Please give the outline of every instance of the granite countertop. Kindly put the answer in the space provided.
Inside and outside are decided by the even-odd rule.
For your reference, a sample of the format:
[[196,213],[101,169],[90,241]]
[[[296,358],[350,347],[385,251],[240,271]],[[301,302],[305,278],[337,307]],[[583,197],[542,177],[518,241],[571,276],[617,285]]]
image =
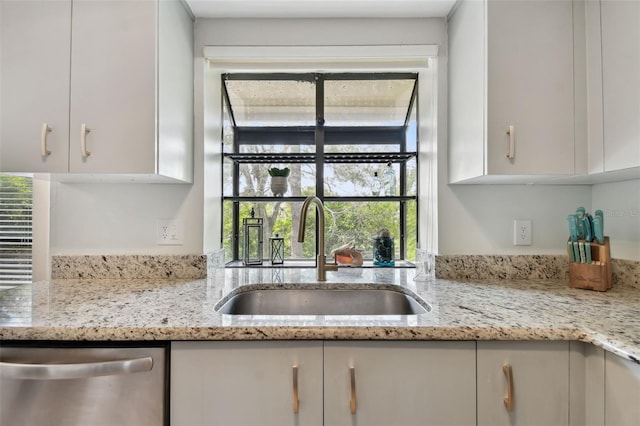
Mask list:
[[209,278],[200,280],[120,279],[69,279],[48,281],[0,290],[0,340],[125,341],[170,340],[367,339],[412,340],[576,340],[591,343],[640,364],[640,290],[630,286],[618,285],[604,293],[569,288],[564,280],[495,280],[466,282],[437,279],[414,281],[415,269],[347,268],[328,273],[328,285],[350,286],[368,284],[382,287],[393,283],[416,293],[432,307],[428,314],[404,316],[234,316],[218,314],[213,308],[223,297],[249,284],[253,287],[285,286],[291,283],[315,283],[315,269],[269,268],[231,268],[214,270]]

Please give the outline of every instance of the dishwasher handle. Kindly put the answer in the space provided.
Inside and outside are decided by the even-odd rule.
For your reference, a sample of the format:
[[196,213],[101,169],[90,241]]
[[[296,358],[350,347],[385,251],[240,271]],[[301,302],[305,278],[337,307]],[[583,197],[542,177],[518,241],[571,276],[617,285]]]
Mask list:
[[0,379],[47,380],[74,379],[80,379],[103,376],[127,374],[150,371],[153,366],[153,361],[152,357],[142,357],[142,358],[97,362],[65,364],[26,364],[20,363],[0,362]]

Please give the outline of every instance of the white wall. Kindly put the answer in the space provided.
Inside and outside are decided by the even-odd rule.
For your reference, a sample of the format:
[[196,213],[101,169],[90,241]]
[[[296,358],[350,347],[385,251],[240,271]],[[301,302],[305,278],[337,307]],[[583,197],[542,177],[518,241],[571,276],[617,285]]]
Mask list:
[[593,185],[591,212],[600,209],[604,214],[604,233],[610,237],[611,251],[611,257],[625,259],[640,260],[640,179],[615,183]]
[[[202,53],[203,46],[322,45],[439,44],[438,117],[438,235],[438,251],[442,254],[564,253],[567,230],[565,217],[579,205],[596,208],[616,208],[636,213],[622,219],[612,217],[607,221],[609,233],[616,240],[627,222],[632,225],[638,225],[638,208],[622,189],[627,187],[623,184],[590,186],[486,185],[453,186],[447,185],[446,135],[446,26],[443,19],[321,19],[273,20],[204,19],[196,22],[195,47],[195,168],[193,185],[101,184],[52,184],[51,254],[110,253],[201,253],[219,247],[219,185],[216,180],[216,155],[220,132],[215,119],[204,115],[204,61]],[[184,222],[185,242],[183,246],[156,246],[155,241],[155,219],[178,218]],[[533,246],[512,246],[512,221],[516,218],[533,219]],[[629,238],[624,244],[625,249],[613,242],[612,255],[640,260],[640,252],[632,250],[640,240],[638,234],[628,233]],[[637,180],[631,187],[631,191],[638,188]],[[218,103],[217,98],[206,102]],[[422,215],[423,225],[428,220]]]
[[[591,188],[587,186],[498,185],[442,185],[439,189],[439,229],[440,235],[439,246],[441,254],[557,254],[564,253],[568,232],[566,219],[567,214],[575,212],[576,207],[583,206],[589,210],[591,203]],[[532,246],[512,246],[513,219],[532,219]]]
[[[51,182],[51,254],[202,254],[202,166],[197,164],[194,185],[125,183],[119,184],[84,184]],[[177,219],[182,221],[184,230],[184,244],[179,246],[161,246],[156,244],[156,220]],[[196,152],[203,152],[200,147]]]
[[32,278],[34,282],[48,279],[50,276],[50,261],[49,257],[50,249],[50,222],[48,213],[50,210],[50,184],[49,175],[33,174],[33,204],[32,227],[33,238],[32,255]]

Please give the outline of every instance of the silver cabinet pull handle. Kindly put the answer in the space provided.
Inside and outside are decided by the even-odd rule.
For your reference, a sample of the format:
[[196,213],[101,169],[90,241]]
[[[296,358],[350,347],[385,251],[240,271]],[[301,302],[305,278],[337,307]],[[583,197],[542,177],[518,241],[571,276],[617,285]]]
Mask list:
[[355,372],[355,367],[350,367],[350,382],[351,386],[350,397],[350,404],[351,414],[354,415],[356,414],[356,393]]
[[509,136],[509,140],[508,149],[506,155],[507,158],[512,159],[515,157],[515,129],[513,125],[509,125],[507,132],[506,132]]
[[150,356],[141,358],[111,361],[68,364],[29,364],[0,362],[0,378],[20,379],[29,380],[44,380],[77,379],[88,378],[102,376],[126,374],[150,371],[153,366],[153,360]]
[[41,136],[41,154],[44,158],[45,157],[49,156],[52,152],[47,149],[47,140],[48,132],[49,134],[52,130],[48,125],[47,123],[43,123],[42,127]]
[[512,368],[508,363],[503,366],[503,371],[505,375],[507,382],[507,395],[503,400],[506,408],[508,412],[513,412],[515,403],[514,398],[514,388]]
[[81,145],[81,151],[82,157],[86,157],[90,156],[91,152],[87,150],[86,135],[92,130],[86,126],[87,125],[83,123],[81,126],[81,133],[80,137]]
[[299,410],[298,386],[298,366],[296,365],[297,366],[293,366],[293,414],[297,414]]

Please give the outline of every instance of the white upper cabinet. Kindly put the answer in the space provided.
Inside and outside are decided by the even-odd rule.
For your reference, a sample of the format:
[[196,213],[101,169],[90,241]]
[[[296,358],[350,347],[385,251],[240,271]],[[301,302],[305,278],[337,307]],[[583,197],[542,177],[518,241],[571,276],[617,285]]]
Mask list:
[[[91,173],[130,173],[135,170],[141,170],[147,173],[155,172],[155,86],[155,71],[156,9],[151,2],[103,2],[75,1],[73,9],[71,79],[70,158],[70,170],[74,172]],[[86,150],[91,155],[82,154],[81,139],[85,139]],[[91,131],[82,136],[80,128],[84,125]]]
[[449,177],[451,183],[479,181],[484,183],[501,182],[517,183],[534,181],[544,177],[575,174],[586,160],[586,149],[579,149],[574,136],[574,87],[573,4],[569,1],[464,1],[459,3],[449,22],[449,108],[448,121]]
[[589,118],[589,172],[596,173],[617,171],[633,168],[640,168],[640,1],[606,0],[599,1],[589,0],[586,5],[587,22],[588,88]]
[[0,66],[0,171],[45,172],[68,172],[70,66],[71,36],[71,1],[46,2],[26,1],[1,1],[0,6],[1,55]]
[[[2,129],[0,171],[68,172],[78,176],[101,175],[143,175],[159,181],[192,181],[193,129],[193,28],[190,16],[179,1],[97,1],[76,0],[67,2],[2,2],[3,36],[3,87],[18,87],[14,91],[2,92]],[[42,127],[46,122],[52,132],[46,132],[48,155],[42,152]],[[50,76],[48,60],[39,51],[45,51],[53,57],[56,72]],[[61,115],[59,125],[47,113],[51,109]],[[40,21],[60,30],[42,31]],[[55,9],[54,15],[41,12],[43,5]],[[21,53],[26,40],[32,54]],[[38,43],[52,44],[51,51]],[[5,30],[4,21],[13,23]],[[33,80],[39,80],[35,86],[30,85]],[[11,72],[5,77],[5,68]]]

